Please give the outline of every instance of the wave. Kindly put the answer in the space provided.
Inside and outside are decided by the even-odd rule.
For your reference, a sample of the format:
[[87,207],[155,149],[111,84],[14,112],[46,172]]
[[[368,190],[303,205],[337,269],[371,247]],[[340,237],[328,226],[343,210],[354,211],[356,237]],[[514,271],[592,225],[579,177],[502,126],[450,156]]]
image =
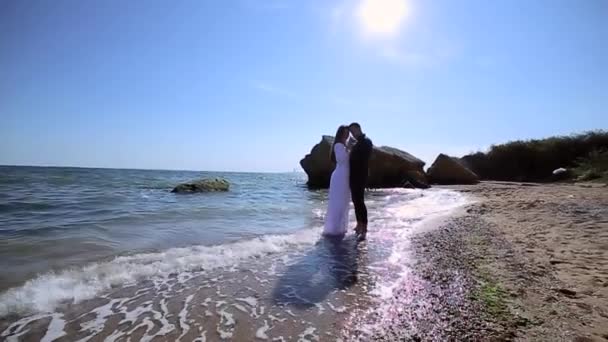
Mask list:
[[[116,286],[133,284],[140,280],[150,278],[165,278],[186,272],[196,272],[231,267],[242,261],[271,254],[296,251],[314,245],[319,239],[321,228],[315,227],[284,235],[268,235],[249,240],[214,246],[196,246],[180,248],[172,248],[161,252],[137,254],[117,257],[109,261],[95,263],[82,267],[44,274],[28,281],[22,286],[10,289],[0,295],[0,317],[12,314],[27,314],[39,312],[52,312],[61,304],[81,301],[92,298]],[[370,195],[370,202],[382,200],[370,213],[370,218],[380,235],[389,235],[380,230],[388,229],[405,233],[415,227],[435,218],[449,214],[452,210],[467,203],[468,199],[459,193],[447,190],[386,190]],[[394,236],[399,239],[400,233]]]
[[196,246],[184,248],[174,248],[158,253],[149,253],[118,257],[108,262],[95,263],[84,267],[45,274],[26,282],[23,286],[11,289],[0,295],[0,317],[12,314],[27,314],[37,312],[52,312],[60,303],[80,301],[93,298],[98,294],[115,286],[133,283],[143,278],[156,277],[167,277],[172,274],[190,271],[203,271],[232,266],[242,260],[259,257],[313,244],[318,240],[320,229],[314,228],[287,235],[271,235],[224,245],[208,246]]

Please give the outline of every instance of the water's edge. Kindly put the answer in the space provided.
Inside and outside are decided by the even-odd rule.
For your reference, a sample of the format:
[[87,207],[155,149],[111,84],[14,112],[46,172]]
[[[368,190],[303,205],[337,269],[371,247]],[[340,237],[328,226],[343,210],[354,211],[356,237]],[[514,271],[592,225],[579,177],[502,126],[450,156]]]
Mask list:
[[412,235],[437,224],[438,220],[453,214],[470,200],[455,191],[437,189],[433,190],[386,190],[369,201],[375,209],[370,213],[370,235],[366,243],[356,244],[351,234],[340,244],[319,239],[321,225],[289,234],[271,235],[222,245],[173,248],[160,252],[117,257],[113,260],[42,275],[0,295],[0,336],[4,338],[55,338],[61,336],[95,336],[110,340],[124,336],[138,336],[144,340],[158,338],[170,340],[182,337],[190,341],[204,332],[207,338],[235,338],[252,334],[282,338],[296,338],[299,333],[318,336],[320,331],[331,335],[348,323],[354,313],[360,315],[389,296],[401,278],[408,276],[410,264],[409,246]]

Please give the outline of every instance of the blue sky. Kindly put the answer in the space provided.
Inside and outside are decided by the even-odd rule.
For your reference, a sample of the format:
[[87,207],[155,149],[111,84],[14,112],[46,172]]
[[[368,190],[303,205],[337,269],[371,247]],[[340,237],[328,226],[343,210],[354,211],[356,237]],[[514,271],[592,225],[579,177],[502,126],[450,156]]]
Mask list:
[[399,147],[430,163],[439,152],[460,155],[508,140],[542,137],[608,127],[608,0],[500,0],[496,1],[472,0],[345,0],[117,1],[44,0],[36,1],[3,0],[0,4],[0,164],[252,171],[291,171],[323,134],[333,134],[338,124],[359,121],[375,144]]

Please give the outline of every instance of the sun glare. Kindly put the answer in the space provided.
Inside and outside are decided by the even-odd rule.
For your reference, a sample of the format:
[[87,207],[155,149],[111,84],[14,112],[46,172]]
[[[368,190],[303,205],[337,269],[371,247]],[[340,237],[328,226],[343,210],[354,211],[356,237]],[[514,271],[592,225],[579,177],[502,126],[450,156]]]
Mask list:
[[409,9],[406,0],[361,0],[357,9],[356,14],[362,26],[364,33],[369,35],[390,37],[398,33],[403,22],[409,13]]

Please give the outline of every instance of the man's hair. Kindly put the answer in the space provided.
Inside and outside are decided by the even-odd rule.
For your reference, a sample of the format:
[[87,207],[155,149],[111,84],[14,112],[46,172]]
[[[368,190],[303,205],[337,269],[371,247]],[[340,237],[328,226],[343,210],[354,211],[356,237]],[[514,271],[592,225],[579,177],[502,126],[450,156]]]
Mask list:
[[359,123],[355,122],[354,122],[350,124],[349,127],[350,128],[358,128],[356,129],[361,130],[361,127]]

